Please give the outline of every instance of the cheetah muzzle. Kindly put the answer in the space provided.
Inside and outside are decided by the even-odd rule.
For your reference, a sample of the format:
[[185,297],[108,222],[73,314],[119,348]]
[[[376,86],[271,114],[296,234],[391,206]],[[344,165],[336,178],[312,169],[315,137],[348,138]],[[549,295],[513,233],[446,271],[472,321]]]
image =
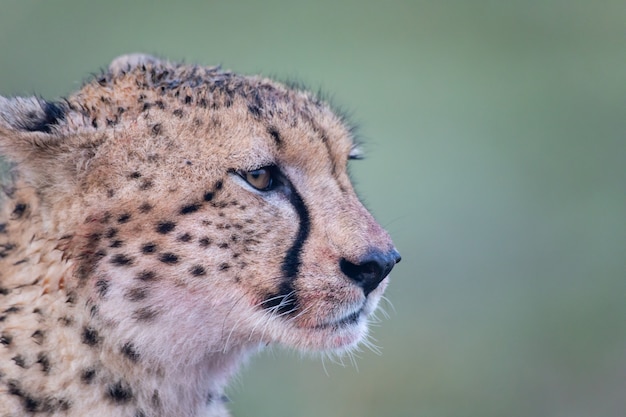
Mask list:
[[176,64],[143,55],[117,57],[106,72],[92,79],[67,99],[52,103],[36,98],[0,98],[0,152],[12,166],[4,181],[0,222],[0,416],[228,416],[222,397],[224,387],[244,358],[271,343],[308,351],[349,351],[366,337],[368,321],[387,285],[389,272],[400,259],[389,237],[358,200],[347,174],[347,162],[360,156],[351,128],[326,103],[310,93],[263,78],[241,76],[215,68]]

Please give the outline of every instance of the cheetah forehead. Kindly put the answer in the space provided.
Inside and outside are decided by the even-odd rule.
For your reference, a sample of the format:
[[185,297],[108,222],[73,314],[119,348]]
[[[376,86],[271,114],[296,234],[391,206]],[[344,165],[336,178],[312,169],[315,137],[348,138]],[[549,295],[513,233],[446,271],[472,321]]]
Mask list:
[[231,130],[240,131],[242,125],[259,125],[259,129],[250,133],[263,136],[276,146],[280,146],[283,140],[300,142],[305,139],[329,142],[326,148],[345,157],[360,155],[354,144],[354,128],[348,121],[344,113],[332,109],[326,101],[299,86],[287,85],[259,76],[246,76],[223,70],[219,67],[207,67],[170,62],[143,54],[132,54],[119,57],[112,61],[107,71],[89,81],[63,104],[71,111],[78,111],[82,117],[82,124],[90,129],[100,130],[134,123],[137,119],[167,120],[168,125],[188,128],[205,123],[222,124]]

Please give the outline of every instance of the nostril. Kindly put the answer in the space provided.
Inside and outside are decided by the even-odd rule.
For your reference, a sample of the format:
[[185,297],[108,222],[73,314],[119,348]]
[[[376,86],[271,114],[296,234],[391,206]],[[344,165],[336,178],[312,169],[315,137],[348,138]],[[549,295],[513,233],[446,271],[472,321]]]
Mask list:
[[400,256],[398,252],[394,250],[386,254],[378,251],[373,251],[361,259],[359,263],[353,263],[344,258],[340,259],[340,268],[343,273],[363,289],[366,296],[378,286],[383,279],[390,273],[393,268],[400,260]]

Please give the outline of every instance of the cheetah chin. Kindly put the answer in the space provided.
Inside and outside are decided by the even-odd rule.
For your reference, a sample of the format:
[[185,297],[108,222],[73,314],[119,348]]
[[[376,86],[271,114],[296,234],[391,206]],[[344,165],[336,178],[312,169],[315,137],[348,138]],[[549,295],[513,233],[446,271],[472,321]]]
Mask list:
[[257,76],[242,76],[216,68],[177,64],[144,55],[129,55],[116,58],[107,70],[67,98],[53,103],[36,97],[0,98],[0,153],[11,167],[3,179],[0,219],[0,416],[87,416],[154,417],[229,416],[223,397],[224,386],[245,358],[262,347],[274,344],[310,351],[343,352],[355,347],[367,334],[368,321],[388,283],[388,274],[400,258],[390,238],[358,200],[347,174],[348,161],[361,156],[346,120],[313,94]]

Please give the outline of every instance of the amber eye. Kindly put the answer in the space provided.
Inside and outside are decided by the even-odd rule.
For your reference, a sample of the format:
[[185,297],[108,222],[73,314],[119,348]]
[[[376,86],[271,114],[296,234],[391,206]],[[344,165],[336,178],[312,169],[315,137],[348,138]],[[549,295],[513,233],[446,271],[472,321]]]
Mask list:
[[272,188],[273,183],[273,179],[271,169],[268,167],[264,167],[251,171],[245,172],[241,174],[244,179],[253,187],[258,190],[262,191],[266,191]]

